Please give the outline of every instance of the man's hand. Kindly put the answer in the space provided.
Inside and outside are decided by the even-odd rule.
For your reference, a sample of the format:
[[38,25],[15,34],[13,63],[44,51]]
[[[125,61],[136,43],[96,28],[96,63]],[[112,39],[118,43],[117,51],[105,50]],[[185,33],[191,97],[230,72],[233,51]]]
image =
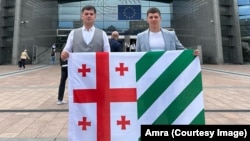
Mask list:
[[61,58],[63,61],[67,60],[68,56],[69,58],[69,53],[66,51],[62,51],[61,54]]
[[200,52],[197,48],[195,51],[194,49],[193,55],[195,56],[199,56],[200,54]]

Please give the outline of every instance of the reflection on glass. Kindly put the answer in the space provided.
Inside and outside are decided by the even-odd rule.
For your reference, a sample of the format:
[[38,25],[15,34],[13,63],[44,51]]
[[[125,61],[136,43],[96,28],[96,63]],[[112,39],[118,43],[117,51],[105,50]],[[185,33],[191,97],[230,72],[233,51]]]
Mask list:
[[241,32],[242,46],[242,50],[244,62],[250,62],[250,46],[249,48],[250,40],[250,0],[238,0],[238,4],[239,6],[238,11],[239,9],[240,25]]

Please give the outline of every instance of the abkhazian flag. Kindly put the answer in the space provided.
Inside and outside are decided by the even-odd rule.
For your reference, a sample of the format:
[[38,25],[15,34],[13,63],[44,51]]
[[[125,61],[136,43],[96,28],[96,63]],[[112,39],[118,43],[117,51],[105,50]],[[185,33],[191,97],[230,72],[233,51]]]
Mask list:
[[140,125],[145,124],[149,125],[156,124],[183,124],[187,125],[192,124],[205,124],[204,111],[203,95],[200,62],[198,57],[193,56],[193,50],[182,50],[178,51],[141,52],[125,53],[94,53],[71,53],[68,62],[68,73],[69,109],[69,118],[68,141],[119,141],[123,140],[136,141],[140,140]]

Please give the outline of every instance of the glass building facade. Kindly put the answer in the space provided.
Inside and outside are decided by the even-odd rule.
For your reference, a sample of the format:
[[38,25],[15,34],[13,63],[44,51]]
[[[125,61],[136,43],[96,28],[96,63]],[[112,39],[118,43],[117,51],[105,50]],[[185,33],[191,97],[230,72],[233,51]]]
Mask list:
[[250,62],[250,0],[238,0],[239,13],[240,23],[241,37],[243,50],[243,54],[244,62]]
[[[122,35],[126,34],[131,35],[135,35],[139,32],[146,29],[148,25],[139,25],[143,28],[140,29],[139,26],[136,28],[131,29],[133,25],[133,22],[137,22],[139,24],[146,24],[146,22],[140,22],[146,20],[146,12],[149,7],[157,7],[161,10],[162,16],[162,26],[165,27],[171,27],[171,18],[173,14],[172,11],[172,7],[171,3],[152,1],[135,0],[131,1],[127,0],[120,1],[116,0],[104,0],[88,1],[84,1],[65,3],[60,3],[60,0],[59,0],[58,17],[58,29],[71,29],[80,27],[82,24],[80,17],[80,12],[82,7],[86,5],[94,5],[97,11],[97,15],[96,19],[95,26],[104,30],[107,31],[108,34],[115,29],[119,31]],[[131,6],[135,5],[139,5],[141,8],[141,17],[140,19],[132,20],[118,20],[118,6],[121,5],[131,5]]]
[[[73,1],[71,2],[63,0],[59,0],[58,9],[58,45],[61,46],[65,41],[67,35],[72,29],[77,28],[82,26],[82,20],[80,19],[81,9],[86,5],[94,5],[97,11],[97,15],[95,23],[95,26],[104,30],[109,36],[113,30],[119,31],[119,33],[123,43],[126,37],[126,42],[130,42],[130,39],[134,40],[136,35],[149,27],[146,21],[146,12],[149,7],[157,7],[161,10],[162,20],[162,27],[167,28],[171,28],[171,21],[173,13],[171,1],[159,1],[137,0],[125,0],[121,1],[117,0],[103,0]],[[128,7],[139,6],[140,10],[136,12],[138,12],[140,18],[134,19],[133,20],[127,19],[119,19],[119,6],[126,6]],[[130,11],[125,11],[128,12]]]
[[[161,27],[169,29],[174,29],[179,39],[184,46],[188,48],[194,48],[201,47],[202,51],[202,56],[203,63],[214,64],[232,63],[241,64],[245,62],[250,62],[250,51],[248,51],[249,39],[249,0],[0,0],[0,13],[1,17],[0,24],[0,64],[16,64],[20,54],[23,49],[27,49],[32,59],[26,63],[37,64],[48,64],[49,60],[50,48],[53,43],[56,43],[58,49],[60,50],[66,41],[68,35],[71,30],[82,26],[82,22],[80,15],[82,7],[86,5],[92,5],[96,7],[97,15],[95,26],[105,31],[109,36],[113,30],[119,31],[121,40],[125,42],[132,40],[136,40],[136,35],[149,27],[146,21],[146,12],[149,7],[158,7],[161,11],[162,20]],[[119,11],[122,6],[127,6],[129,10],[125,11]],[[124,19],[120,17],[122,15],[129,19]],[[138,6],[133,10],[132,6]],[[129,12],[135,10],[133,14]],[[139,15],[138,17],[132,14]]]

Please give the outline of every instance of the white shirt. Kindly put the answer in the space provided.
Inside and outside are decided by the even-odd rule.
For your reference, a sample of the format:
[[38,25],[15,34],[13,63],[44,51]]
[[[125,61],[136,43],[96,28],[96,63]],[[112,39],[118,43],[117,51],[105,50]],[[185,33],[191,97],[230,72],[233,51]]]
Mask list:
[[130,49],[135,49],[136,48],[135,44],[131,44],[130,47]]
[[150,32],[149,35],[149,44],[151,51],[164,51],[165,49],[165,44],[162,33],[161,31],[157,32]]
[[[95,32],[95,28],[94,26],[88,30],[83,26],[82,28],[82,32],[83,40],[87,43],[85,44],[89,44],[93,37]],[[68,52],[72,52],[73,40],[74,36],[73,38],[74,34],[74,30],[72,30],[69,35],[65,46],[63,50]],[[107,34],[103,31],[103,38],[104,44],[103,48],[104,52],[110,52],[110,47],[108,38]]]
[[52,47],[54,50],[56,48],[55,44],[53,44]]

